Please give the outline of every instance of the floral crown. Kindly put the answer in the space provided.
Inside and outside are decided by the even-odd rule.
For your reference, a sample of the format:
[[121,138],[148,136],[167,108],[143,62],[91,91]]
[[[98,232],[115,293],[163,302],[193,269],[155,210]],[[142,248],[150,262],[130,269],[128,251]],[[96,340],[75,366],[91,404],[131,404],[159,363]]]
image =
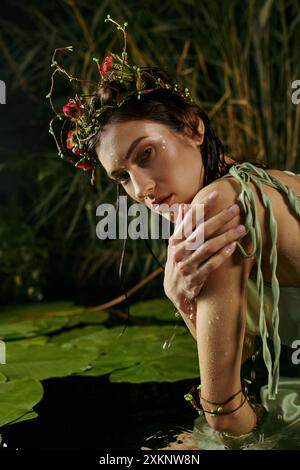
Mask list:
[[[97,65],[101,78],[97,85],[101,87],[113,82],[119,84],[119,91],[111,104],[96,106],[97,94],[92,95],[80,94],[71,99],[63,107],[61,112],[57,112],[52,101],[55,74],[58,72],[67,76],[70,82],[88,82],[69,75],[57,62],[56,57],[59,52],[73,51],[72,46],[55,49],[52,59],[51,67],[55,68],[51,78],[51,88],[46,98],[50,99],[50,104],[55,116],[50,122],[49,131],[53,136],[57,146],[59,156],[66,159],[74,164],[76,168],[92,172],[91,184],[95,183],[95,166],[99,163],[94,154],[90,149],[91,139],[97,135],[101,130],[99,119],[103,113],[109,110],[119,108],[127,100],[134,97],[138,99],[143,95],[156,90],[164,89],[191,101],[190,93],[188,88],[182,89],[176,84],[166,79],[155,68],[139,67],[128,63],[126,48],[126,21],[122,26],[108,16],[104,22],[110,22],[117,26],[117,29],[122,31],[124,40],[123,50],[121,56],[111,53],[107,55],[101,63],[97,58],[93,58]],[[60,140],[54,131],[54,120],[63,121],[60,131]],[[63,144],[63,130],[69,121],[69,128],[67,136]]]

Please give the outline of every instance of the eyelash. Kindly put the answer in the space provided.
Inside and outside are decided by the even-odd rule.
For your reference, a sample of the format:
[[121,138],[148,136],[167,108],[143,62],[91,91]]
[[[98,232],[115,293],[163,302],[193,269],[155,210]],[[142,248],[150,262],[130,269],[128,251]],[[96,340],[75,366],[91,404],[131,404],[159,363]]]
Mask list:
[[[142,151],[139,155],[139,161],[141,162],[145,162],[151,155],[152,151],[152,147],[147,147],[146,149]],[[122,184],[125,185],[128,183],[128,179],[127,177],[126,181],[122,181],[122,178],[123,174],[116,179],[117,182]],[[147,153],[147,157],[145,158],[141,158],[141,155],[145,154],[146,153]],[[147,151],[151,150],[150,151],[150,152]]]

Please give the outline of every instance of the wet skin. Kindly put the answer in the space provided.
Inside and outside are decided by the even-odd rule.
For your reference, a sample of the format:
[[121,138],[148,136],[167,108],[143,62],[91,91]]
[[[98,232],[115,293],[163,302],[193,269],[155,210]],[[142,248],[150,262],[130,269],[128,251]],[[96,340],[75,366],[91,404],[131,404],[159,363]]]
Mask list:
[[[203,137],[194,137],[177,133],[164,125],[150,121],[132,121],[121,123],[111,123],[101,132],[101,139],[96,149],[98,157],[110,178],[121,183],[128,195],[136,201],[144,204],[153,211],[153,200],[146,196],[151,194],[155,198],[171,195],[167,202],[171,205],[181,203],[190,204],[203,185],[204,168],[199,147]],[[204,130],[202,120],[199,126],[199,131],[202,136]],[[164,213],[163,216],[172,220],[172,213]]]

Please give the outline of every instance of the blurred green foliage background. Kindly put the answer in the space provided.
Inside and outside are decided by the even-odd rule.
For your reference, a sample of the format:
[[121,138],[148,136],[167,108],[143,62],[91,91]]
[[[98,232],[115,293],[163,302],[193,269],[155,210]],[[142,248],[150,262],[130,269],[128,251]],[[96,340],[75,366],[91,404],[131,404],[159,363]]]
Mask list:
[[[64,57],[64,66],[73,75],[90,80],[97,79],[98,73],[92,58],[96,56],[101,59],[110,51],[121,52],[122,38],[112,26],[104,22],[107,13],[120,22],[128,21],[128,51],[130,59],[140,65],[157,65],[166,69],[181,84],[190,88],[193,97],[211,117],[215,128],[230,155],[237,160],[265,161],[272,167],[300,172],[300,106],[292,103],[292,82],[300,78],[300,0],[175,0],[171,1],[105,0],[34,0],[22,1],[2,0],[0,20],[0,79],[6,82],[6,104],[0,107],[0,298],[2,304],[14,301],[34,300],[71,299],[88,304],[101,303],[121,294],[118,278],[118,269],[122,247],[122,241],[101,241],[96,238],[96,207],[102,202],[116,202],[116,189],[99,169],[96,189],[90,186],[89,177],[58,158],[53,140],[47,129],[52,114],[46,97],[50,86],[50,59],[55,48],[73,45],[74,52]],[[124,282],[128,289],[157,266],[142,240],[129,242],[125,259]],[[55,93],[56,106],[61,106],[74,96],[74,90],[64,78],[58,78]],[[144,298],[163,295],[162,280],[161,275],[139,294]],[[152,247],[162,263],[165,257],[164,242],[152,240]]]

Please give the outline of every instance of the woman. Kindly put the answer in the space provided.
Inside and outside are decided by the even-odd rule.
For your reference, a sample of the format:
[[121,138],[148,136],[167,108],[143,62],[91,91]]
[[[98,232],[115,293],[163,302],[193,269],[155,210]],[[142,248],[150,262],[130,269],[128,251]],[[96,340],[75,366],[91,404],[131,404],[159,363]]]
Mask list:
[[[214,189],[221,194],[211,212],[212,217],[239,202],[240,184],[231,176],[217,180],[205,186],[205,167],[202,160],[207,156],[201,150],[205,137],[206,128],[203,120],[199,117],[198,130],[199,135],[179,134],[165,124],[158,121],[158,117],[148,116],[145,103],[141,118],[123,118],[135,107],[130,102],[114,114],[103,128],[95,145],[97,156],[108,174],[121,183],[129,196],[153,210],[152,201],[166,195],[170,197],[163,204],[181,203],[194,205],[203,202]],[[197,314],[191,319],[184,317],[193,335],[197,339],[202,388],[203,408],[207,408],[206,401],[221,404],[241,389],[240,371],[245,333],[248,280],[254,272],[257,257],[244,258],[240,252],[236,252],[208,277],[197,299]],[[277,252],[278,256],[277,273],[279,285],[300,287],[300,250],[299,221],[289,209],[284,198],[277,189],[264,185],[264,195],[269,198],[278,226]],[[212,417],[206,413],[207,422],[214,428],[236,435],[247,433],[255,427],[257,418],[249,404],[245,402],[244,406],[234,413]],[[272,246],[265,209],[257,194],[257,190],[251,182],[249,185],[257,206],[258,223],[261,228],[262,258],[262,272],[265,282],[271,283],[272,274],[268,260]],[[177,277],[172,265],[181,258],[180,251],[184,248],[174,239],[169,247],[164,285],[167,294],[171,299],[170,290],[176,291]],[[296,194],[300,194],[300,178],[277,170],[265,170],[266,174],[274,176]],[[181,272],[187,276],[198,264],[191,254],[187,262],[181,264]],[[242,401],[240,393],[223,408],[228,413],[238,407]],[[240,224],[238,228],[240,236],[244,234],[245,214],[237,210],[236,215]],[[243,245],[247,252],[253,252],[253,240],[245,236]],[[235,226],[235,220],[231,219],[225,226],[229,229]],[[155,108],[154,100],[148,98],[151,108]],[[128,150],[134,141],[136,144],[128,156]],[[164,102],[166,110],[169,104]],[[214,411],[218,406],[211,406]]]
[[[240,375],[241,363],[251,353],[254,335],[262,335],[264,359],[268,370],[268,390],[270,398],[274,399],[277,393],[279,374],[280,337],[278,331],[278,306],[280,286],[288,286],[300,292],[300,207],[300,176],[273,169],[264,169],[248,163],[238,164],[224,154],[223,146],[215,134],[205,113],[160,70],[156,68],[139,68],[129,65],[125,54],[121,58],[111,54],[98,66],[103,80],[91,103],[87,107],[77,98],[64,107],[64,114],[76,124],[69,132],[67,146],[79,159],[74,166],[88,170],[100,162],[110,178],[122,186],[131,198],[146,205],[150,210],[161,211],[159,204],[183,204],[190,208],[186,218],[193,217],[193,209],[204,202],[209,209],[209,218],[204,226],[205,243],[192,253],[185,249],[188,240],[170,237],[164,283],[165,293],[178,308],[197,343],[201,378],[201,402],[207,422],[214,429],[235,436],[251,432],[260,422],[259,408],[250,406]],[[259,318],[252,317],[252,336],[247,335],[246,324],[248,319],[249,289],[253,278],[251,298],[256,296]],[[265,291],[269,283],[274,308],[267,315],[264,304]],[[275,352],[274,365],[267,344],[267,335],[273,336]],[[189,239],[193,239],[204,227],[193,225],[194,230]],[[175,232],[179,229],[183,216],[182,212],[176,222]],[[172,219],[172,214],[164,212],[164,216]]]

